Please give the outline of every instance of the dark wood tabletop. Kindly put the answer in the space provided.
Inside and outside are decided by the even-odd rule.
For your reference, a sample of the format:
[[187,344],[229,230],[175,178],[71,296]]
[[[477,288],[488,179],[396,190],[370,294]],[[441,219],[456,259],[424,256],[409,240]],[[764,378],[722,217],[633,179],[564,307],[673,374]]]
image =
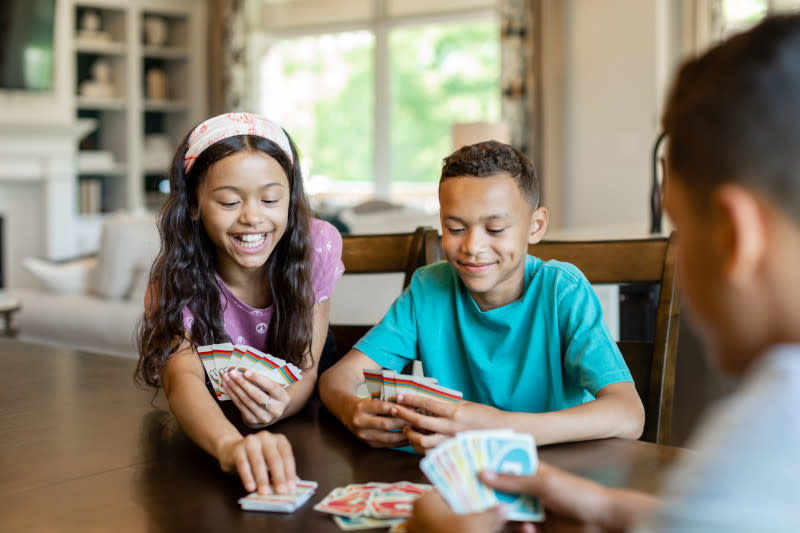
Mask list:
[[[292,514],[244,512],[236,501],[246,493],[236,475],[223,473],[215,461],[186,438],[168,410],[162,393],[154,398],[152,391],[139,389],[133,384],[134,360],[24,343],[17,340],[0,338],[0,372],[5,384],[0,390],[0,531],[98,531],[109,532],[296,531],[305,533],[339,531],[331,517],[311,508],[335,487],[370,481],[397,481],[428,482],[418,467],[420,457],[398,451],[373,449],[357,440],[313,399],[302,413],[271,427],[274,431],[285,433],[293,445],[300,477],[320,483],[311,501]],[[662,471],[682,450],[636,441],[610,439],[539,448],[541,459],[612,486],[628,486],[652,492]]]

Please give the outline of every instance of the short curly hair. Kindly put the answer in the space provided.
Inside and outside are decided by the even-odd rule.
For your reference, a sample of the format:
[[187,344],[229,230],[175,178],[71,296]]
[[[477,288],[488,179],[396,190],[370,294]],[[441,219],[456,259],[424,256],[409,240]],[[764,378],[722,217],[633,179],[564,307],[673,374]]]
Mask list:
[[540,184],[533,163],[521,152],[509,145],[495,140],[491,140],[462,147],[444,159],[439,186],[448,178],[467,176],[480,177],[490,177],[505,172],[517,180],[520,190],[534,209],[539,207],[540,195]]

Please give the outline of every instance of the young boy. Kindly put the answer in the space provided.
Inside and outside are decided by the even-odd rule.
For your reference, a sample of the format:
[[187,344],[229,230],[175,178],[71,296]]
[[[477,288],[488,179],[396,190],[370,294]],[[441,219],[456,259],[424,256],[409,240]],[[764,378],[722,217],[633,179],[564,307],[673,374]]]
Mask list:
[[[398,446],[410,443],[420,454],[462,430],[507,427],[534,435],[538,444],[616,436],[638,438],[643,428],[643,408],[627,368],[604,323],[599,303],[585,277],[572,265],[552,261],[547,263],[527,254],[528,246],[541,240],[547,227],[547,210],[539,205],[539,186],[533,166],[525,156],[506,144],[491,141],[462,148],[445,159],[439,189],[443,255],[447,261],[421,268],[379,324],[319,380],[322,402],[355,434],[374,446]],[[356,397],[356,388],[363,380],[363,369],[389,368],[399,372],[410,360],[420,359],[426,375],[437,378],[440,385],[463,392],[464,398],[460,405],[401,396],[398,404]],[[431,416],[419,414],[416,408],[425,409]]]
[[[800,497],[800,412],[794,402],[800,391],[800,159],[800,15],[773,17],[683,65],[669,98],[662,124],[669,138],[664,204],[680,235],[679,264],[684,292],[710,353],[722,370],[744,378],[737,392],[710,412],[691,446],[695,450],[669,476],[660,502],[630,490],[609,489],[543,464],[531,478],[483,474],[484,481],[500,489],[537,495],[554,516],[581,520],[600,530],[673,531],[797,531]],[[490,531],[503,523],[498,508],[476,515],[454,515],[439,496],[433,493],[418,501],[408,531]]]

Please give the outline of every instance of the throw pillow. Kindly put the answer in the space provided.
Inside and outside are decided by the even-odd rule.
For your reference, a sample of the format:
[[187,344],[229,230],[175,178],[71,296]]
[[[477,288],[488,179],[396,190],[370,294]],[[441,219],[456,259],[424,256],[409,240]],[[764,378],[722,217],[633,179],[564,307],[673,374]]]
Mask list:
[[45,289],[53,293],[74,295],[87,294],[92,286],[92,277],[95,272],[97,263],[96,257],[89,257],[66,262],[53,262],[33,257],[23,258],[23,265],[26,270],[35,276]]

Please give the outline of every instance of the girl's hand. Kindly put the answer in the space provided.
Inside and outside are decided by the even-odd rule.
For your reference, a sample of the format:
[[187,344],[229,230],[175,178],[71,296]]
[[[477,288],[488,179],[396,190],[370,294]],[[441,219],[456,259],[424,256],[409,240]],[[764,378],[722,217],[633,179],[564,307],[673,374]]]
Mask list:
[[250,492],[257,491],[262,494],[273,494],[273,488],[279,495],[293,491],[297,480],[294,456],[288,439],[283,434],[273,434],[266,431],[262,431],[237,439],[232,439],[225,442],[220,446],[217,456],[223,471],[229,471],[236,469],[245,488]]
[[504,509],[496,506],[480,513],[458,514],[453,511],[436,490],[431,490],[415,500],[411,516],[407,523],[407,529],[409,533],[442,533],[452,531],[457,531],[461,533],[487,533],[500,531],[505,523]]
[[244,423],[249,427],[256,428],[268,426],[282,417],[291,400],[289,393],[279,384],[265,376],[248,370],[244,374],[235,370],[224,374],[222,380],[223,387],[241,413]]

